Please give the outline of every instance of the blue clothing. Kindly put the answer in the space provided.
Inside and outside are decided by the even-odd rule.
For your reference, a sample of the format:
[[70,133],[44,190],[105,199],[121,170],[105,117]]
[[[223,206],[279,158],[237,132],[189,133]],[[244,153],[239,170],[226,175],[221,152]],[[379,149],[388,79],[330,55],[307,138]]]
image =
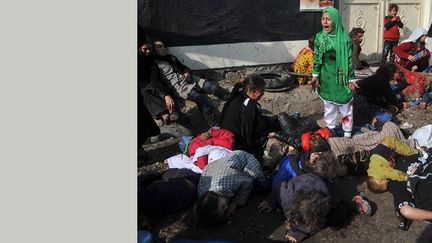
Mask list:
[[[277,174],[274,177],[272,181],[272,187],[274,187],[284,181],[288,181],[292,179],[294,177],[300,174],[302,174],[301,172],[299,173],[298,169],[300,169],[301,171],[302,167],[302,164],[301,166],[302,161],[300,159],[297,161],[292,161],[293,159],[293,155],[286,155],[286,156],[282,158]],[[299,168],[294,168],[293,166],[297,166]]]

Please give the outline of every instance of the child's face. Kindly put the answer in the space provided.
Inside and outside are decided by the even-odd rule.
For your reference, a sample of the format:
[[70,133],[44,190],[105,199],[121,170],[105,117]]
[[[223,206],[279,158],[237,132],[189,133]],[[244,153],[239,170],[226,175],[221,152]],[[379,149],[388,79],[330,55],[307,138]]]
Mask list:
[[321,20],[321,23],[323,28],[326,32],[327,33],[331,33],[333,29],[333,23],[328,13],[323,13]]
[[168,50],[164,43],[160,41],[156,41],[155,43],[154,41],[154,48],[155,54],[159,56],[163,56],[167,55],[167,50]]
[[361,33],[357,33],[356,36],[353,37],[353,39],[356,43],[360,44],[363,40],[363,34]]
[[394,8],[390,10],[390,16],[394,17],[395,16],[396,16],[398,11],[396,10],[398,9]]
[[419,39],[419,40],[421,43],[425,43],[425,41],[427,37],[426,35],[422,35]]
[[151,44],[145,44],[141,46],[140,49],[141,54],[145,56],[150,56],[152,52],[152,48]]
[[259,101],[261,99],[265,92],[264,89],[259,89],[254,91],[252,90],[248,91],[247,94],[250,98],[256,101]]

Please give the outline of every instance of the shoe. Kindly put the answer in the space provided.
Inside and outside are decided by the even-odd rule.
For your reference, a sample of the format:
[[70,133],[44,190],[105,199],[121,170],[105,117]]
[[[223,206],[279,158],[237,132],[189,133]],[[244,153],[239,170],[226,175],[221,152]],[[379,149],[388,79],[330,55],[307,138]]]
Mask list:
[[400,126],[401,129],[408,129],[413,127],[413,125],[407,122],[406,122],[401,125]]
[[400,220],[398,228],[405,231],[409,231],[408,230],[411,225],[413,221],[405,218],[401,218],[401,220]]
[[294,134],[287,134],[287,133],[283,131],[279,131],[275,133],[275,138],[282,142],[283,142],[293,147],[298,151],[302,151],[302,144],[300,139],[299,138],[295,138]]
[[218,87],[220,88],[216,90],[214,94],[216,96],[220,99],[224,101],[226,101],[231,97],[231,93],[222,88]]
[[286,113],[284,112],[282,112],[277,115],[278,121],[282,131],[288,134],[294,133],[292,132],[297,129],[298,125],[295,119],[294,119]]
[[356,205],[356,209],[359,214],[363,216],[370,216],[372,211],[369,202],[362,197],[363,196],[358,195],[356,196],[354,196],[352,200]]

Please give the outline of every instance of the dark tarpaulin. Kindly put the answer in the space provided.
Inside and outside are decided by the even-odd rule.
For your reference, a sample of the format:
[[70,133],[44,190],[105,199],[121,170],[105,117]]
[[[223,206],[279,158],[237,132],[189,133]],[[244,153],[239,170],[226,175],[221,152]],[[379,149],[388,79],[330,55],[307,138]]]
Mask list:
[[[299,12],[299,6],[300,0],[138,0],[138,23],[150,37],[165,39],[170,46],[182,46],[248,42],[284,41],[291,40],[301,40],[308,39],[321,29],[320,19],[322,12]],[[337,7],[338,1],[334,1]]]

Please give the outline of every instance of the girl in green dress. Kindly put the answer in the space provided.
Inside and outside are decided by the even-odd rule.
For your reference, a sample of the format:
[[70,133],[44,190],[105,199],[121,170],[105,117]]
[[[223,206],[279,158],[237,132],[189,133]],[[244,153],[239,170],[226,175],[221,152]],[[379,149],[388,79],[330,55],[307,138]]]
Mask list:
[[348,34],[343,28],[338,10],[332,7],[328,7],[323,12],[321,23],[324,29],[316,34],[314,45],[314,65],[313,78],[311,82],[313,88],[319,96],[324,102],[324,119],[328,128],[333,130],[336,126],[336,121],[338,110],[342,115],[342,126],[345,137],[351,137],[351,133],[353,125],[353,112],[352,101],[353,95],[349,86],[349,82],[355,80],[352,58],[352,43]]

